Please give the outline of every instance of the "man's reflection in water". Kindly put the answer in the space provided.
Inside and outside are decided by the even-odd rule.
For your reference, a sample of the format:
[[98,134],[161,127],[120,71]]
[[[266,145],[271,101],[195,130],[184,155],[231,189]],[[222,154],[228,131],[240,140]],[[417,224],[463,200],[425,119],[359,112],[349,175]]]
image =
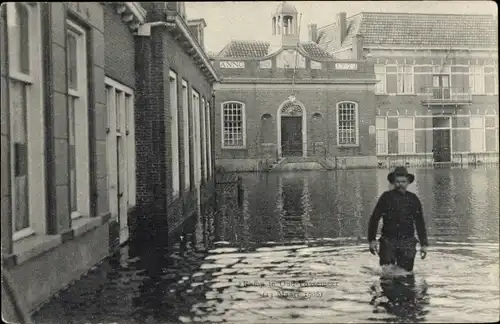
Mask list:
[[422,284],[416,285],[415,276],[412,275],[391,278],[380,277],[380,285],[374,283],[371,287],[371,291],[373,297],[370,303],[375,307],[374,312],[380,312],[380,308],[383,307],[387,313],[397,316],[402,320],[408,320],[412,322],[421,321],[428,311],[425,310],[425,306],[428,305],[427,284],[424,280]]

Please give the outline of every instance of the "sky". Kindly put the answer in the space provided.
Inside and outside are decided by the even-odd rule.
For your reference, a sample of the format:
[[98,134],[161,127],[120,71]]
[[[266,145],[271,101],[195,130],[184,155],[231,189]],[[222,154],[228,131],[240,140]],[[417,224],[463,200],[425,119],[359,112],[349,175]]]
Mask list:
[[[272,14],[281,1],[222,1],[220,2],[186,2],[186,13],[189,19],[204,18],[207,24],[205,31],[205,47],[207,51],[217,53],[231,40],[269,40],[271,33],[271,22]],[[376,12],[393,12],[459,14],[491,14],[498,15],[497,4],[493,1],[287,1],[295,6],[298,12],[302,14],[300,30],[301,40],[306,42],[308,35],[307,25],[313,23],[317,24],[318,28],[333,23],[338,12],[346,12],[348,17],[363,11]]]

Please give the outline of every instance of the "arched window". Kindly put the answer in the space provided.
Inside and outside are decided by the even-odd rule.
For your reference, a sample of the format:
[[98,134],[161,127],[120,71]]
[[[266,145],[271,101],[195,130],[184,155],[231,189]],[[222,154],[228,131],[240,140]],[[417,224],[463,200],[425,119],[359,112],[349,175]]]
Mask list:
[[286,35],[291,35],[292,33],[292,16],[284,16],[283,19],[283,34]]
[[222,125],[222,148],[242,148],[246,147],[246,139],[245,116],[245,104],[241,102],[232,101],[228,102],[222,103],[221,107]]
[[337,146],[359,146],[358,115],[358,104],[354,102],[339,102],[337,105]]

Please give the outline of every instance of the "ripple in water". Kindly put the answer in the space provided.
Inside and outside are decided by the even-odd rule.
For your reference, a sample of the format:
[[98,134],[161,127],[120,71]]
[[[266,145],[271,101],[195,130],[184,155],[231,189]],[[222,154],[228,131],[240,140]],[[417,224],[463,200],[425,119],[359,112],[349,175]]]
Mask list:
[[[426,260],[417,257],[413,276],[383,276],[376,257],[369,254],[364,237],[369,214],[382,190],[387,190],[386,170],[330,172],[309,172],[284,175],[244,175],[246,190],[242,213],[224,216],[216,222],[203,219],[184,230],[184,240],[176,244],[173,250],[155,252],[147,247],[132,252],[137,246],[132,244],[107,260],[46,305],[35,316],[36,323],[156,323],[213,321],[258,323],[351,322],[484,322],[499,320],[498,169],[436,170],[413,170],[418,179],[412,190],[418,193],[424,205],[431,243]],[[204,235],[196,234],[195,228],[205,231]],[[212,236],[211,242],[203,241]]]

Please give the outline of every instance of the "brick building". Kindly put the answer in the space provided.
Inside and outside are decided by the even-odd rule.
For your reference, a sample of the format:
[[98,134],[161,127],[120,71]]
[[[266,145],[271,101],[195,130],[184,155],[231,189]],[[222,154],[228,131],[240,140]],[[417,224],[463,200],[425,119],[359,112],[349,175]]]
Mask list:
[[144,224],[166,238],[189,216],[203,211],[212,190],[213,161],[212,146],[213,96],[212,85],[218,77],[203,49],[203,23],[188,21],[183,3],[148,3],[126,2],[104,3],[91,2],[39,3],[12,2],[2,5],[0,24],[1,96],[1,172],[2,268],[11,274],[21,300],[31,312],[53,294],[73,281],[106,256],[119,244],[127,241],[134,225]]
[[374,91],[375,78],[373,64],[356,56],[350,59],[338,60],[319,47],[312,39],[316,39],[316,35],[310,33],[310,41],[301,42],[299,38],[299,15],[295,7],[284,1],[269,18],[272,41],[232,41],[219,53],[211,58],[216,69],[221,75],[221,82],[216,85],[215,120],[217,128],[215,134],[215,152],[218,165],[227,170],[260,170],[267,164],[280,160],[282,164],[291,161],[311,161],[320,164],[339,164],[347,166],[361,166],[376,165],[374,126],[375,122]]
[[498,24],[497,17],[485,15],[450,15],[394,13],[377,13],[363,12],[347,18],[345,13],[339,13],[333,24],[319,28],[312,26],[317,37],[314,41],[325,51],[342,59],[357,57],[361,47],[362,55],[374,63],[378,82],[375,88],[375,94],[377,156],[380,164],[403,163],[417,164],[498,162],[499,143],[498,114]]

